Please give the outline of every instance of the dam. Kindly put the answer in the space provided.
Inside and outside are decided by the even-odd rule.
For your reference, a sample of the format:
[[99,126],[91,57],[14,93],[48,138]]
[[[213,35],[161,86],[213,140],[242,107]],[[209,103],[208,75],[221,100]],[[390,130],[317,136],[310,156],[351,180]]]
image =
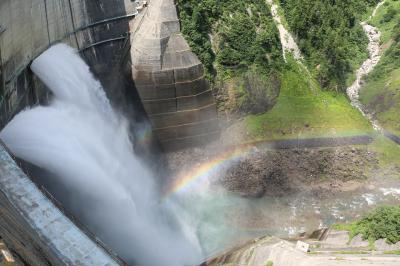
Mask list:
[[[396,111],[398,107],[396,70],[392,82],[383,82],[382,65],[390,71],[397,45],[399,26],[388,28],[400,19],[400,5],[396,0],[374,1],[356,0],[344,3],[315,0],[249,1],[141,0],[1,0],[0,9],[0,265],[107,265],[169,266],[198,265],[369,265],[398,265],[399,234],[387,225],[399,225],[400,183],[400,151]],[[344,93],[354,73],[356,78],[356,98]],[[363,113],[364,107],[383,128],[378,132]],[[368,223],[375,232],[372,238],[359,228],[360,222]],[[376,220],[381,226],[375,229],[369,220]],[[385,240],[384,230],[391,231],[390,238]],[[374,62],[374,70],[362,62]],[[366,31],[365,22],[375,27]],[[318,18],[330,22],[320,24]]]
[[[42,82],[30,69],[32,62],[50,47],[62,42],[76,49],[102,84],[113,108],[121,112],[133,123],[149,124],[152,143],[135,143],[136,149],[152,150],[151,145],[167,151],[200,144],[216,138],[219,133],[214,100],[203,72],[203,67],[180,34],[176,8],[173,1],[165,0],[142,1],[114,0],[95,1],[89,0],[35,0],[27,2],[23,0],[9,0],[0,2],[0,124],[2,128],[22,110],[41,105],[48,105],[53,96]],[[125,265],[124,261],[68,212],[42,184],[19,169],[19,163],[15,162],[2,142],[1,147],[1,187],[2,195],[1,236],[14,256],[28,265],[56,265],[60,264],[103,265]]]

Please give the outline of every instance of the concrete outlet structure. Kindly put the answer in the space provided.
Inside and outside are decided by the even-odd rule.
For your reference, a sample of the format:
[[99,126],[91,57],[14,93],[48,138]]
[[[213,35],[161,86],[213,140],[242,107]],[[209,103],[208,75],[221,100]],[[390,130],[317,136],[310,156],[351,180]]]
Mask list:
[[180,32],[180,25],[174,0],[152,0],[146,10],[136,19],[131,22],[131,51],[133,79],[145,110],[149,117],[155,134],[164,148],[168,150],[209,141],[219,136],[215,101],[208,83],[204,76],[204,67],[195,54],[191,52],[190,48]]

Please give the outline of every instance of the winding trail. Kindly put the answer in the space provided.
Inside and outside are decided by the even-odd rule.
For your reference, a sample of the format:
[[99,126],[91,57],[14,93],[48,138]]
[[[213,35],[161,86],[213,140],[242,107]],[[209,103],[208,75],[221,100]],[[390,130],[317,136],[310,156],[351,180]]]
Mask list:
[[290,32],[286,29],[282,23],[282,20],[278,12],[278,5],[273,1],[275,0],[266,0],[266,2],[270,5],[271,9],[271,13],[278,29],[280,34],[280,39],[282,47],[284,59],[286,63],[286,53],[290,52],[291,53],[292,53],[294,58],[299,61],[299,60],[304,59],[303,58],[297,44],[294,39]]
[[361,24],[365,33],[367,34],[369,41],[368,48],[369,54],[369,58],[363,62],[363,63],[356,73],[356,79],[352,85],[347,88],[347,94],[350,100],[352,105],[358,109],[371,123],[374,129],[378,131],[383,132],[382,128],[372,114],[368,112],[359,99],[359,93],[361,88],[363,84],[362,80],[364,76],[371,72],[378,63],[381,57],[380,54],[381,49],[380,46],[380,37],[381,33],[378,29],[368,24],[369,21],[375,16],[377,11],[381,5],[383,5],[385,1],[381,1],[375,8],[372,14],[367,21],[362,22]]

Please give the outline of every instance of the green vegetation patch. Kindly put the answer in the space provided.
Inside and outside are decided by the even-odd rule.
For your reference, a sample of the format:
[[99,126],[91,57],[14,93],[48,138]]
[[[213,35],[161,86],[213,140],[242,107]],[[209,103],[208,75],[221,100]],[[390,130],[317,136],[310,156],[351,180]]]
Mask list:
[[395,250],[391,251],[384,251],[384,254],[387,254],[400,255],[400,250]]
[[[384,168],[392,166],[395,166],[400,167],[400,146],[396,144],[392,141],[385,137],[381,135],[377,135],[375,139],[368,147],[371,151],[375,152],[378,156],[379,162],[381,167]],[[400,173],[397,172],[397,175],[400,175]]]
[[247,116],[245,120],[249,130],[250,136],[254,139],[275,139],[299,137],[334,136],[342,136],[363,134],[372,132],[372,129],[368,121],[363,117],[359,111],[350,105],[347,98],[344,94],[321,90],[317,82],[315,82],[305,68],[301,65],[295,62],[293,58],[289,57],[287,67],[283,70],[281,78],[282,82],[280,94],[276,104],[271,110],[263,114]]
[[387,43],[392,37],[392,33],[394,28],[398,22],[400,18],[400,1],[396,0],[386,0],[384,4],[377,10],[375,17],[371,20],[371,24],[376,27],[378,27],[382,34],[381,37],[381,43]]
[[400,239],[400,206],[381,206],[362,218],[361,220],[354,222],[350,224],[332,226],[333,229],[340,230],[346,230],[350,232],[350,239],[357,235],[361,235],[364,240],[369,240],[371,243],[379,239],[386,239],[386,242],[392,244],[397,243]]
[[377,76],[370,76],[360,93],[360,100],[368,109],[375,113],[376,117],[383,128],[395,134],[400,135],[400,68],[394,69],[388,73]]

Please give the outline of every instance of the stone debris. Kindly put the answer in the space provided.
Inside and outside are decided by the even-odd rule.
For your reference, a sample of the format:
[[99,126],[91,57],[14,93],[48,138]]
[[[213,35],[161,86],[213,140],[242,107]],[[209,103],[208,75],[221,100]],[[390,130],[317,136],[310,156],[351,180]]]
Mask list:
[[303,252],[306,253],[309,251],[309,246],[310,246],[309,244],[302,241],[297,241],[296,246],[295,248],[297,248],[295,249]]
[[[361,25],[365,33],[367,34],[369,41],[368,48],[369,54],[369,58],[365,61],[363,63],[356,73],[356,79],[352,85],[347,88],[347,94],[353,106],[357,108],[371,123],[374,129],[381,132],[383,131],[377,120],[373,116],[373,114],[369,113],[362,104],[359,99],[359,93],[361,88],[363,84],[363,77],[370,73],[378,63],[381,57],[380,54],[380,36],[381,34],[378,29],[368,24],[368,20],[361,23]],[[369,19],[373,17],[378,9],[385,1],[381,1],[376,7],[372,15]]]
[[278,12],[278,5],[273,1],[275,0],[267,0],[267,3],[270,5],[271,9],[271,13],[276,24],[280,34],[280,38],[283,51],[283,56],[286,62],[286,53],[292,53],[294,58],[297,60],[299,60],[303,59],[299,48],[293,37],[290,32],[286,29],[282,23],[282,20]]

